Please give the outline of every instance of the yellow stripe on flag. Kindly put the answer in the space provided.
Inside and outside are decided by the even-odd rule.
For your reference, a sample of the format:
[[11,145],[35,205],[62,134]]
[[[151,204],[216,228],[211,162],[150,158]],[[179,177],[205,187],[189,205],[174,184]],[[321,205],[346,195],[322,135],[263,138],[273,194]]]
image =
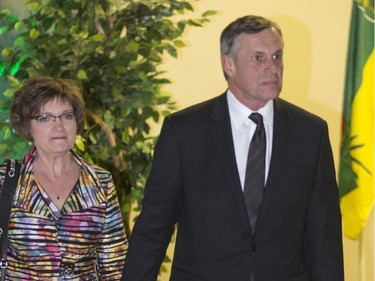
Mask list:
[[372,51],[363,69],[362,82],[360,87],[354,98],[352,106],[352,123],[350,135],[356,137],[353,141],[353,145],[363,145],[362,148],[351,150],[351,157],[359,162],[352,161],[352,168],[357,176],[357,187],[346,195],[341,198],[341,209],[344,220],[344,232],[347,237],[354,239],[358,238],[372,209],[374,202],[374,51]]

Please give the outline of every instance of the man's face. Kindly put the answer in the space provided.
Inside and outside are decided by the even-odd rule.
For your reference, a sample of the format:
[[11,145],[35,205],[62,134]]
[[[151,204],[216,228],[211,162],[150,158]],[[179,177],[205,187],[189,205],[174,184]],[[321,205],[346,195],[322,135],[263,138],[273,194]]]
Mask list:
[[272,100],[279,96],[282,88],[283,62],[283,42],[282,38],[277,31],[272,28],[268,28],[256,34],[249,34],[243,33],[238,36],[233,47],[234,49],[233,55],[222,55],[222,63],[224,70],[227,75],[227,79],[229,88],[239,101],[253,110],[257,110],[262,107],[270,100]]

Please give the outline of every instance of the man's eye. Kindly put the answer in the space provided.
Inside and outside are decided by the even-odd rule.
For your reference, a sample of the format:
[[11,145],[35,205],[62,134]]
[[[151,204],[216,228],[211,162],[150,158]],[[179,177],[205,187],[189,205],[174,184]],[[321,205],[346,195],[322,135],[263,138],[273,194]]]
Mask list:
[[276,60],[278,60],[282,58],[282,54],[275,54],[274,56],[273,54],[273,59]]

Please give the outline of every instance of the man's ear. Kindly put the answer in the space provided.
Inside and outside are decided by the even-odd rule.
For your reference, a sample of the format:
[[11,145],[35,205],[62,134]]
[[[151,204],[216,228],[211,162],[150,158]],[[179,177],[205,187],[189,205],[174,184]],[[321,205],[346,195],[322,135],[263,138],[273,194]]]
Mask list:
[[229,55],[225,54],[221,56],[221,62],[224,73],[225,73],[226,77],[231,77],[233,76],[234,66],[234,62],[233,60]]

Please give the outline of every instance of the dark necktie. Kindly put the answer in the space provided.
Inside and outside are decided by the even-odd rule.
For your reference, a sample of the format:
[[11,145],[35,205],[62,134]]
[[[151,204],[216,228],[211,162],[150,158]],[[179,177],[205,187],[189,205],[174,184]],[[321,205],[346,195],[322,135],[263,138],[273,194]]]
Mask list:
[[255,132],[250,143],[247,162],[245,179],[244,188],[244,194],[248,215],[253,233],[254,231],[263,194],[265,178],[265,161],[266,143],[266,139],[262,116],[258,113],[252,113],[249,117],[253,122],[257,124]]

